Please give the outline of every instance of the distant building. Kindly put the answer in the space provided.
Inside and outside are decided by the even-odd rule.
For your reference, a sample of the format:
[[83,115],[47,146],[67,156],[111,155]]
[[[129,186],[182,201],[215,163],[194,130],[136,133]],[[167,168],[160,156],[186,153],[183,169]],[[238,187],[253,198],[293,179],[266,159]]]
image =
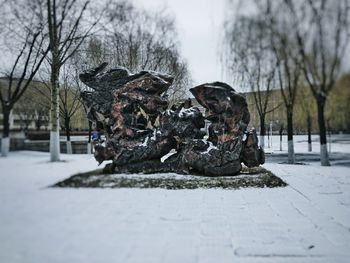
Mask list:
[[[10,115],[10,131],[46,130],[49,130],[50,100],[50,88],[44,82],[33,80],[21,98],[15,105]],[[88,129],[88,124],[83,106],[81,104],[78,110],[71,120],[71,128],[74,130],[83,130]],[[6,89],[8,78],[1,77],[0,80],[0,85],[1,89]],[[1,106],[0,108],[0,134],[3,129],[3,116]],[[63,120],[61,118],[61,125],[63,124]]]

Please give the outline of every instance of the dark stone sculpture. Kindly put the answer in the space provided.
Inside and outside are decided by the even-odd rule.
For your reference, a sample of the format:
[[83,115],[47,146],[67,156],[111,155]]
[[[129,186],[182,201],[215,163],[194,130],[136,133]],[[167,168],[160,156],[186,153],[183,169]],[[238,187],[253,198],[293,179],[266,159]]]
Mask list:
[[[79,78],[93,90],[82,92],[81,96],[89,109],[88,118],[96,123],[96,126],[104,130],[106,137],[105,145],[95,145],[95,158],[100,163],[106,160],[114,161],[105,167],[105,172],[116,173],[137,173],[174,172],[184,174],[188,173],[209,176],[215,176],[234,175],[240,172],[242,162],[249,167],[258,166],[264,162],[264,153],[258,146],[258,141],[255,131],[246,132],[250,117],[245,97],[237,92],[227,84],[219,82],[205,84],[189,89],[199,103],[207,110],[205,118],[197,107],[192,107],[190,99],[179,105],[174,105],[168,110],[168,102],[164,94],[173,82],[173,78],[169,75],[146,71],[134,74],[123,68],[118,68],[105,71],[107,62],[97,68],[83,73]],[[205,119],[210,123],[207,137],[205,130]],[[166,156],[172,150],[173,155]],[[165,156],[169,158],[161,162]]]

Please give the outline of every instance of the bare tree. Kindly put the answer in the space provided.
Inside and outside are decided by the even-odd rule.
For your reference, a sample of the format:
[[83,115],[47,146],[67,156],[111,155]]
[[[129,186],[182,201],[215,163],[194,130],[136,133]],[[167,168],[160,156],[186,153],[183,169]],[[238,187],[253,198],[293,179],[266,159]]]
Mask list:
[[301,3],[288,0],[284,0],[285,5],[289,7],[289,11],[293,16],[292,24],[294,29],[292,32],[297,40],[297,45],[301,59],[302,71],[315,99],[317,104],[318,122],[320,136],[321,154],[321,165],[326,166],[330,165],[327,147],[327,138],[325,114],[325,110],[327,99],[335,84],[341,72],[342,66],[349,40],[349,19],[350,5],[349,1],[345,0],[332,1],[328,0],[308,0]]
[[[71,84],[77,92],[78,90],[80,94],[76,94],[79,101],[74,102],[80,105],[84,111],[85,115],[87,116],[89,111],[82,99],[80,95],[83,91],[89,90],[90,88],[83,84],[80,79],[79,76],[81,72],[85,69],[83,65],[81,63],[81,57],[80,57],[82,54],[89,55],[94,59],[99,59],[100,57],[101,56],[92,55],[88,52],[77,52],[74,56],[70,66],[71,66],[72,70],[70,75],[71,79]],[[87,118],[88,124],[88,133],[87,150],[87,154],[91,154],[92,152],[92,146],[91,139],[93,122],[88,119]],[[93,65],[98,65],[103,62],[95,62],[95,64]],[[97,52],[101,49],[96,49],[92,48],[92,50],[96,50]]]
[[51,0],[47,0],[45,8],[46,8],[50,53],[49,59],[50,69],[50,79],[52,91],[51,94],[51,100],[50,123],[51,127],[50,138],[50,159],[52,162],[59,161],[60,148],[59,145],[59,108],[60,72],[63,65],[69,60],[82,44],[84,40],[88,37],[98,20],[96,20],[87,26],[83,22],[84,15],[86,15],[88,6],[91,1],[65,0],[61,1]]
[[238,16],[238,18],[232,22],[227,21],[225,25],[225,36],[224,34],[225,49],[224,54],[225,58],[224,63],[231,73],[240,75],[242,83],[246,83],[253,96],[259,117],[260,121],[260,146],[264,148],[266,129],[265,120],[268,113],[273,111],[277,107],[270,108],[269,102],[275,83],[276,62],[270,51],[268,46],[267,29],[260,17],[254,17]]
[[76,79],[74,75],[76,71],[74,71],[70,66],[64,66],[62,75],[63,79],[59,96],[60,100],[59,109],[60,107],[60,115],[63,120],[63,126],[66,133],[66,146],[68,154],[72,154],[71,137],[70,139],[71,129],[71,119],[82,106],[80,99],[80,94],[81,90],[78,88],[81,86],[76,86]]
[[103,27],[96,36],[92,37],[89,42],[82,47],[82,60],[87,62],[89,66],[97,66],[103,62],[108,61],[112,67],[117,66],[125,67],[134,72],[143,70],[160,71],[174,76],[174,80],[173,84],[167,92],[167,95],[172,104],[184,98],[186,94],[186,89],[191,83],[190,75],[187,64],[182,57],[178,49],[179,45],[175,25],[175,20],[170,16],[168,16],[166,10],[161,10],[154,12],[150,12],[134,6],[128,1],[119,1],[113,3],[111,8],[107,11],[103,21]]
[[[326,124],[324,113],[327,99],[338,78],[342,68],[342,63],[349,40],[349,22],[350,2],[346,0],[340,0],[335,2],[328,0],[313,0],[301,1],[287,0],[273,1],[269,0],[263,1],[253,0],[255,11],[245,15],[246,20],[253,21],[260,18],[263,25],[270,29],[269,35],[271,39],[270,48],[274,54],[277,61],[277,76],[287,115],[287,120],[289,163],[294,163],[293,136],[293,111],[299,82],[305,79],[317,103],[318,120],[321,146],[321,165],[329,165],[329,161],[327,149]],[[257,23],[250,23],[256,30],[264,32],[264,28],[259,28]],[[269,54],[269,48],[260,51],[266,56]]]
[[279,130],[280,144],[280,151],[282,151],[282,137],[283,135],[284,125],[282,121],[279,126]]
[[[71,135],[71,129],[72,119],[79,110],[79,109],[83,108],[83,104],[81,102],[80,93],[82,88],[80,82],[78,82],[78,67],[70,62],[65,64],[62,68],[60,85],[59,98],[59,111],[61,122],[61,130],[64,130],[66,134],[66,145],[67,153],[72,154]],[[41,76],[43,80],[41,83],[43,85],[37,85],[33,86],[33,90],[37,93],[40,100],[35,102],[35,111],[36,115],[34,115],[37,125],[41,125],[43,118],[41,109],[46,109],[46,111],[50,111],[51,98],[52,88],[51,83],[44,82],[45,77]],[[32,103],[36,99],[30,98]],[[72,60],[74,61],[74,56]]]
[[[308,136],[308,151],[312,153],[312,125],[313,117],[314,119],[313,113],[317,111],[314,110],[314,103],[311,103],[313,98],[311,94],[310,93],[309,89],[301,88],[300,91],[298,98],[299,98],[300,104],[303,114],[303,119],[305,119],[307,136]],[[306,83],[303,85],[307,85]]]
[[271,48],[276,59],[277,63],[277,71],[278,81],[281,93],[286,110],[287,122],[288,150],[288,163],[291,164],[295,163],[295,158],[293,138],[294,133],[293,124],[293,114],[296,96],[302,74],[300,64],[299,55],[295,47],[297,46],[296,41],[287,33],[291,31],[290,17],[288,12],[283,12],[283,8],[287,8],[281,2],[275,1],[267,0],[263,2],[257,2],[262,13],[265,18],[266,24],[269,29],[269,34],[271,41]]
[[[40,20],[36,19],[35,15],[33,15],[35,6],[30,6],[28,7],[20,5],[13,5],[9,2],[6,8],[7,23],[4,27],[5,29],[2,33],[5,40],[10,37],[11,41],[11,44],[7,44],[10,50],[9,55],[12,61],[9,70],[5,69],[3,73],[5,76],[2,86],[0,96],[0,100],[2,108],[4,128],[2,142],[2,155],[5,156],[8,154],[10,142],[9,134],[10,132],[10,125],[9,121],[10,113],[18,101],[30,85],[44,60],[50,48],[45,47],[43,32],[43,26]],[[22,17],[18,9],[23,7],[22,11],[33,12],[27,16]],[[5,7],[6,3],[3,4]]]

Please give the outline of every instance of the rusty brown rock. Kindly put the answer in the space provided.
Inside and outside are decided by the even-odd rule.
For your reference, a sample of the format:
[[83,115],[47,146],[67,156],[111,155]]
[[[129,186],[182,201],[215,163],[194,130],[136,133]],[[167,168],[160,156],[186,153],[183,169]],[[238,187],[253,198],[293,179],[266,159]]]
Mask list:
[[[257,166],[265,161],[263,151],[258,147],[256,133],[246,131],[250,118],[246,100],[244,96],[225,83],[219,82],[208,83],[189,89],[197,100],[206,110],[207,114],[203,116],[198,108],[193,107],[190,99],[168,109],[168,102],[163,95],[172,83],[173,79],[170,75],[144,71],[133,75],[127,69],[119,68],[104,71],[107,65],[103,63],[100,67],[91,70],[80,75],[81,80],[94,90],[82,93],[82,97],[89,109],[88,117],[95,122],[97,127],[102,127],[107,138],[105,145],[98,144],[95,148],[95,159],[100,163],[107,159],[114,162],[105,167],[105,172],[128,173],[174,172],[181,173],[190,173],[208,176],[224,176],[237,174],[242,168],[242,162],[248,167]],[[208,131],[208,139],[204,139],[205,133],[205,119],[210,123]],[[163,162],[160,159],[174,149],[174,154]],[[243,140],[244,134],[247,134],[247,139]]]
[[250,116],[247,103],[245,97],[241,94],[235,91],[232,87],[225,83],[219,82],[213,82],[200,85],[193,88],[190,91],[201,105],[207,109],[206,119],[210,120],[212,122],[211,131],[211,139],[216,142],[217,141],[223,142],[234,138],[238,136],[242,136],[250,120]]
[[256,134],[255,130],[254,130],[247,132],[247,137],[245,141],[244,140],[244,145],[242,153],[242,162],[248,167],[255,167],[265,163],[265,156],[264,151],[260,148],[258,146],[258,138]]

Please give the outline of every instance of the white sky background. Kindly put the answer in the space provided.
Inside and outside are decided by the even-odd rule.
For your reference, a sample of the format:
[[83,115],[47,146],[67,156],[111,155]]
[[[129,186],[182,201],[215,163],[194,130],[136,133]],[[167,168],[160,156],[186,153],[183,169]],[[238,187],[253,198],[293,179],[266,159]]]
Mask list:
[[221,81],[227,81],[222,74],[222,67],[219,58],[219,48],[221,44],[221,35],[223,31],[222,25],[224,20],[224,16],[225,0],[131,0],[135,5],[152,10],[167,7],[167,11],[175,16],[177,28],[181,45],[181,53],[187,61],[195,86],[206,82]]

